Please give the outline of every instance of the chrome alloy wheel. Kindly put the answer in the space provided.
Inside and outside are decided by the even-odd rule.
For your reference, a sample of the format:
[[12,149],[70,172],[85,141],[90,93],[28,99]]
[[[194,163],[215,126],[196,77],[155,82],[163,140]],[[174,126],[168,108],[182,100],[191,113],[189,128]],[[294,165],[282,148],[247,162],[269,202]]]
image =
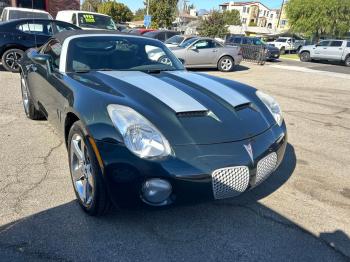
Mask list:
[[18,70],[19,68],[18,61],[22,58],[22,54],[19,53],[15,51],[11,51],[13,52],[10,52],[6,55],[4,60],[8,67],[12,69],[13,70]]
[[226,58],[227,59],[223,59],[221,62],[221,66],[222,70],[226,71],[230,71],[233,65],[232,61],[231,60]]
[[78,134],[74,134],[71,141],[70,152],[70,164],[72,180],[76,191],[78,196],[80,200],[84,206],[89,206],[92,202],[94,191],[94,184],[92,172],[92,167],[88,151],[83,138]]
[[26,114],[28,115],[29,113],[29,99],[28,88],[25,80],[22,74],[21,76],[21,84],[22,98],[24,109]]

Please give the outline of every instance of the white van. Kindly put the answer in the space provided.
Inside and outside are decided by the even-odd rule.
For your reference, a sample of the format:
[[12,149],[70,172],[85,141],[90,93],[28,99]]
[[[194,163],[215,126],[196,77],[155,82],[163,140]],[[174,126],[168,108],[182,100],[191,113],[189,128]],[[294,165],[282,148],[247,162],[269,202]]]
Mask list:
[[5,7],[3,10],[0,21],[6,21],[18,19],[33,18],[44,19],[48,19],[52,20],[53,19],[51,15],[47,12],[42,10],[32,9],[27,8],[9,7]]
[[110,30],[117,30],[117,28],[113,20],[110,16],[104,14],[75,10],[67,10],[63,11],[60,11],[57,13],[56,20],[58,20],[74,24],[82,29],[87,30],[105,29]]

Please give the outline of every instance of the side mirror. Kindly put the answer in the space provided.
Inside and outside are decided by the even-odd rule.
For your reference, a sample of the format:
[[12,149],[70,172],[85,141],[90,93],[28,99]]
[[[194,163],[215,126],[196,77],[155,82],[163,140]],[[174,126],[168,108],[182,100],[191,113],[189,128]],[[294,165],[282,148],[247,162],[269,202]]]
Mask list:
[[197,47],[194,45],[189,48],[191,50],[197,50]]
[[179,61],[184,65],[185,64],[185,60],[181,58],[178,58]]
[[37,54],[33,56],[32,59],[34,62],[45,66],[49,64],[51,59],[52,58],[48,55],[44,54]]

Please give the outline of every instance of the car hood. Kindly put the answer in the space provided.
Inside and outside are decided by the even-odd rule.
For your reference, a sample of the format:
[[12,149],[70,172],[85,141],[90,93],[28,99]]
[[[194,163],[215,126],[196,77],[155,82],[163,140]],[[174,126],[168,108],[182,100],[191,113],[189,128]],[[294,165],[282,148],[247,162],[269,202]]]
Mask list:
[[266,47],[269,51],[278,51],[280,50],[276,47],[269,44],[267,44]]
[[109,104],[113,103],[126,105],[132,108],[144,116],[159,129],[172,145],[201,144],[209,144],[229,142],[247,139],[262,133],[276,123],[268,110],[255,94],[255,89],[236,82],[207,75],[181,71],[162,72],[158,74],[148,74],[138,71],[117,71],[93,72],[82,74],[74,74],[70,76],[84,85],[99,91],[103,94],[99,104],[104,101],[104,109]]

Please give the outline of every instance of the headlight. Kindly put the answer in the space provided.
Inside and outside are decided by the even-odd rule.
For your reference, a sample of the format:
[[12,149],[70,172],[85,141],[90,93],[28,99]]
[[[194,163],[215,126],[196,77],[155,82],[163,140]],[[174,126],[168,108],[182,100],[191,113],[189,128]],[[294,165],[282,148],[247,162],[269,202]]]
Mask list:
[[111,104],[106,108],[115,127],[119,130],[123,137],[126,147],[133,153],[141,158],[153,159],[167,156],[171,154],[171,149],[167,140],[156,127],[140,114],[131,108],[126,106]]
[[257,91],[256,94],[267,107],[275,119],[279,126],[281,126],[283,122],[282,110],[276,100],[270,96],[260,91]]

